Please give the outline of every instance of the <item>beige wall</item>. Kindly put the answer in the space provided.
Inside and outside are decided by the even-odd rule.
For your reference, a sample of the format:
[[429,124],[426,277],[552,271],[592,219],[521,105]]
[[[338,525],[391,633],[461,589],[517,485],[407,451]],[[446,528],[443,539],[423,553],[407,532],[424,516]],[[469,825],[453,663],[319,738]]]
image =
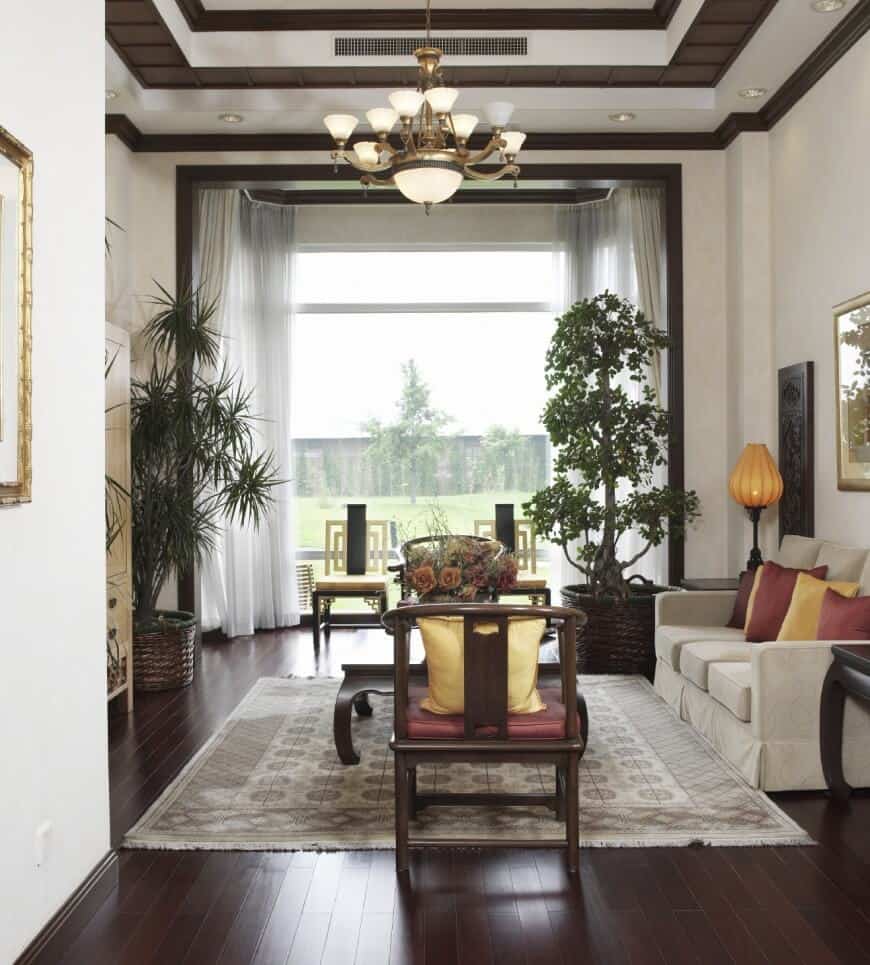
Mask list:
[[[104,205],[104,5],[96,1],[43,0],[39,3],[4,4],[0,123],[30,148],[35,156],[32,345],[33,403],[33,487],[31,504],[0,507],[0,732],[3,736],[0,805],[3,852],[0,873],[0,962],[11,963],[109,849],[106,712],[104,488]],[[40,860],[35,840],[38,827],[50,825]]]
[[835,425],[832,306],[870,290],[870,180],[867,173],[870,156],[870,35],[864,37],[792,110],[770,133],[775,341],[775,365],[779,367],[808,360],[815,361],[816,534],[848,544],[870,545],[870,494],[839,492],[836,487]]
[[[727,571],[727,449],[722,443],[727,431],[725,396],[727,340],[726,335],[726,164],[723,152],[542,152],[526,155],[526,163],[681,163],[684,177],[684,259],[686,438],[686,481],[701,495],[704,516],[688,537],[687,572],[696,575],[720,575]],[[109,147],[109,165],[132,166],[127,185],[133,253],[130,269],[130,290],[138,297],[150,290],[152,277],[169,286],[174,282],[175,168],[181,164],[324,163],[320,155],[283,153],[201,154],[130,154],[124,146]],[[495,209],[474,210],[458,207],[433,212],[430,224],[439,231],[447,218],[460,220],[479,237],[492,225],[491,237],[516,237],[516,222],[501,223],[508,215]],[[420,224],[420,211],[410,208],[388,208],[391,230],[407,231]],[[327,230],[315,212],[303,209],[299,231],[335,231],[335,221]],[[549,218],[539,213],[525,213],[524,231],[538,233]],[[136,297],[129,324],[140,328],[148,308]],[[353,237],[373,215],[361,207],[348,228]]]

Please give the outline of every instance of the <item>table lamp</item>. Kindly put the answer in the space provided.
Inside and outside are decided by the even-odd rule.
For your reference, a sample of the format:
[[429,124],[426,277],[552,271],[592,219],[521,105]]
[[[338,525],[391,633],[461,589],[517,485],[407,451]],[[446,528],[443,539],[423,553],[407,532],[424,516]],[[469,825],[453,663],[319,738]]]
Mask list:
[[783,480],[765,444],[751,443],[746,445],[729,479],[729,492],[734,501],[746,508],[753,525],[753,545],[747,564],[748,570],[754,570],[763,563],[758,543],[758,525],[762,510],[779,500],[783,491]]

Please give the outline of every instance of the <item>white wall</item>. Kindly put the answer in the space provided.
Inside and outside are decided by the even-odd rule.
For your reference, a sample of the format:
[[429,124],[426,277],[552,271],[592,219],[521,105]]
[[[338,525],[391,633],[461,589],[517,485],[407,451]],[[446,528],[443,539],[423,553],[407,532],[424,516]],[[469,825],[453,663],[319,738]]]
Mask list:
[[[105,678],[105,581],[103,499],[104,447],[104,287],[103,4],[98,0],[42,0],[5,9],[0,77],[0,122],[34,152],[33,369],[33,503],[0,508],[0,732],[3,736],[0,805],[3,855],[0,870],[0,962],[11,962],[109,849]],[[44,865],[36,866],[34,832],[47,819],[53,824]]]
[[[702,500],[703,518],[690,533],[687,542],[687,573],[703,577],[727,574],[727,490],[728,454],[722,442],[727,432],[725,396],[727,343],[726,332],[726,197],[724,152],[598,152],[535,152],[524,155],[525,163],[680,163],[683,169],[685,354],[686,484],[697,490]],[[178,165],[205,164],[323,163],[323,157],[315,154],[271,153],[135,154],[122,147],[125,165],[132,157],[133,173],[130,185],[133,239],[132,290],[135,294],[150,291],[152,277],[172,286],[175,268],[175,170]],[[409,208],[390,208],[390,219],[420,219],[420,211]],[[140,327],[148,313],[140,302],[133,312],[133,327]],[[484,208],[484,221],[493,224],[505,216]],[[450,209],[450,218],[469,218],[467,208]],[[318,229],[314,212],[302,214],[312,231]],[[439,227],[447,209],[432,214],[432,223]],[[525,215],[535,219],[525,230],[539,231],[538,215]],[[366,219],[362,206],[359,219]]]
[[836,487],[835,419],[832,306],[870,290],[870,184],[867,174],[870,151],[870,126],[867,121],[870,102],[870,35],[866,36],[798,103],[770,134],[776,367],[813,359],[815,366],[816,534],[851,545],[870,545],[870,494],[839,492]]

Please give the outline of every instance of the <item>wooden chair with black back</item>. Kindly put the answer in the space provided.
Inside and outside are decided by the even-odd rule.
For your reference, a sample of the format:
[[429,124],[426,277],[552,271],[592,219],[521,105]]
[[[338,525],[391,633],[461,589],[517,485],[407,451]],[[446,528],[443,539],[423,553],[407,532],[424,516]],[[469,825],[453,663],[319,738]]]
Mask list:
[[[581,611],[559,607],[451,603],[404,606],[387,612],[383,624],[394,637],[395,694],[394,699],[394,734],[390,744],[395,756],[396,808],[396,871],[407,871],[410,847],[564,847],[569,871],[576,874],[579,860],[579,763],[588,739],[588,719],[585,702],[577,687],[575,643],[577,625],[586,619]],[[565,822],[564,841],[467,839],[450,840],[410,838],[409,822],[427,806],[546,806],[555,812],[556,819]],[[409,671],[410,635],[417,619],[436,616],[460,618],[463,622],[464,680],[464,713],[447,716],[431,713],[420,706],[427,691]],[[421,793],[417,786],[417,768],[422,765],[481,764],[508,762],[553,766],[552,792],[528,793]],[[538,687],[546,708],[534,714],[514,714],[508,712],[508,622],[515,618],[549,620],[558,630],[559,664],[539,664]]]

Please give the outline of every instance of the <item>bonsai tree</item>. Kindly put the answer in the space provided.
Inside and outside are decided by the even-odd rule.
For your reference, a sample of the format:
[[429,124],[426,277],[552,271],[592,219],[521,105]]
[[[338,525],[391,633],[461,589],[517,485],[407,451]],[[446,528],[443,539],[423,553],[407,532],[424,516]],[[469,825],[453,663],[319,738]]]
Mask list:
[[[210,326],[218,303],[204,301],[199,288],[174,297],[159,285],[161,295],[152,300],[158,311],[144,329],[144,338],[155,356],[148,377],[131,385],[131,430],[134,617],[138,629],[154,624],[158,594],[172,571],[184,571],[213,549],[215,537],[226,520],[257,527],[267,514],[273,501],[273,487],[279,483],[272,452],[258,452],[254,430],[256,418],[250,408],[251,393],[243,388],[237,374],[220,367],[220,335]],[[217,370],[214,379],[200,374],[205,370]]]
[[[542,420],[557,451],[552,484],[536,493],[524,507],[542,534],[561,547],[568,561],[584,575],[592,596],[626,599],[631,591],[624,572],[671,533],[682,533],[686,525],[700,514],[697,493],[652,485],[655,467],[664,465],[670,426],[669,414],[659,406],[644,375],[658,351],[668,346],[668,337],[629,302],[608,291],[575,304],[559,320],[546,359],[546,384],[551,393]],[[644,544],[641,550],[628,558],[620,558],[619,541],[631,529],[639,532]],[[631,399],[624,386],[626,378],[640,386],[640,399]],[[570,542],[581,539],[575,560],[568,551]],[[621,483],[628,489],[626,496],[617,497]]]

